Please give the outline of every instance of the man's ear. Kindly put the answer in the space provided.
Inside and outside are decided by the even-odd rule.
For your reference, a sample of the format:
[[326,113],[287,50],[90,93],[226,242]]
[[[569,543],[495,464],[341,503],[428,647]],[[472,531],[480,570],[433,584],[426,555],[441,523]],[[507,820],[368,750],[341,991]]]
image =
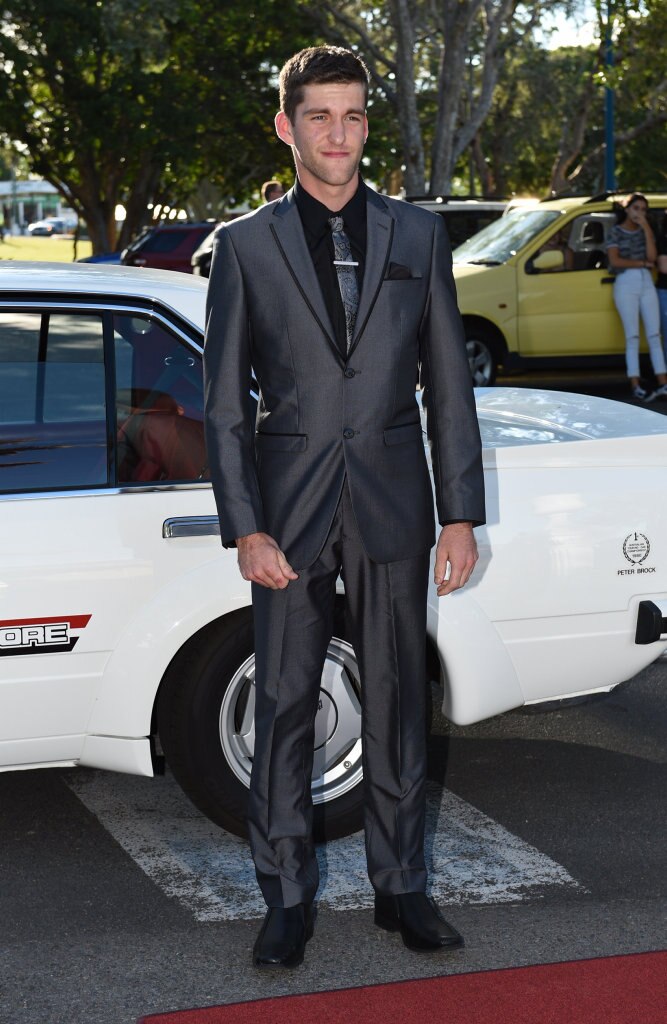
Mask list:
[[294,141],[291,128],[291,123],[285,112],[281,110],[276,114],[275,121],[275,126],[276,132],[279,138],[288,145],[292,145]]

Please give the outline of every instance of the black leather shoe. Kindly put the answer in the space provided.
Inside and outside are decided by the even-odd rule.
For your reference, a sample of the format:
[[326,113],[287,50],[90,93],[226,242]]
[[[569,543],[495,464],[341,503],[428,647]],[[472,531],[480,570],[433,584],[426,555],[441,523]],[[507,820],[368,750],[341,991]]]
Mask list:
[[269,908],[253,950],[253,965],[259,968],[289,968],[302,964],[306,942],[313,936],[313,916],[311,904],[300,904],[287,908]]
[[400,931],[405,946],[414,951],[432,950],[440,948],[461,948],[464,944],[463,938],[452,926],[447,923],[435,903],[425,893],[418,892],[395,895],[375,894],[375,924],[389,931]]

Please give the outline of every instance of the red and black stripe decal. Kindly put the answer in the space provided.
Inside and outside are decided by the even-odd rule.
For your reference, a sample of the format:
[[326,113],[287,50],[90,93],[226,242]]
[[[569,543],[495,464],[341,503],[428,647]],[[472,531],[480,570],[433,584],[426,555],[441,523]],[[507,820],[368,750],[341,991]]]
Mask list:
[[12,657],[37,654],[68,653],[72,651],[80,638],[80,634],[90,620],[91,614],[68,616],[55,616],[0,620],[0,657]]

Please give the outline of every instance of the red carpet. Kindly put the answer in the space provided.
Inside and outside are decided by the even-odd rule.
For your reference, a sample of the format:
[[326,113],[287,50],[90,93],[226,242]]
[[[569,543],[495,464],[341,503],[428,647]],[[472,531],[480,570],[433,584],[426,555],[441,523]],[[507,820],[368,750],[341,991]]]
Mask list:
[[667,1024],[667,952],[658,952],[458,975],[268,999],[142,1017],[138,1024],[377,1024],[517,1024]]

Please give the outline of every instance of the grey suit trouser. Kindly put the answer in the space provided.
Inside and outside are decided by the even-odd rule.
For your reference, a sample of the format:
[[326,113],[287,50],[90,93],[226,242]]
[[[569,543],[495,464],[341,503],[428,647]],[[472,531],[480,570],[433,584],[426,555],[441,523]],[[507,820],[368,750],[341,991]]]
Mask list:
[[383,564],[370,561],[361,543],[346,483],[329,534],[319,558],[283,590],[275,591],[253,584],[256,662],[255,746],[248,813],[249,834],[258,881],[268,907],[290,906],[314,900],[318,885],[318,868],[312,837],[312,805],[310,787],[313,760],[314,728],[322,670],[332,633],[336,580],[342,572],[349,621],[362,684],[362,750],[364,778],[366,855],[369,877],[376,891],[393,894],[426,890],[426,872],[423,852],[426,765],[425,678],[426,610],[430,552],[405,560]]

